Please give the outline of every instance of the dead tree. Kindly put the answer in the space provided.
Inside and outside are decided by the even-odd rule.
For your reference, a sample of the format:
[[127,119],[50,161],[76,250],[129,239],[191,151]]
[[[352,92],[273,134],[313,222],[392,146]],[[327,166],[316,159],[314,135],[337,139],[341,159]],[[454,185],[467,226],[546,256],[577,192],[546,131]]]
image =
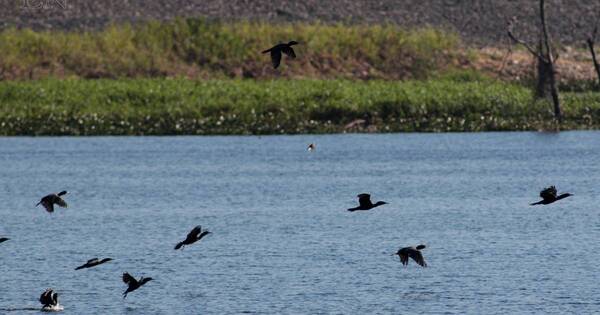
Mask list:
[[562,122],[562,116],[556,77],[557,73],[555,63],[557,58],[554,55],[547,26],[545,12],[545,0],[539,0],[540,10],[541,33],[537,49],[535,49],[525,41],[519,39],[514,35],[513,28],[513,21],[508,24],[508,36],[515,42],[524,46],[537,60],[537,76],[536,97],[545,97],[546,91],[546,86],[549,86],[552,100],[554,107],[554,116],[559,122]]
[[598,62],[594,47],[595,45],[595,41],[598,29],[598,25],[596,25],[593,31],[590,35],[587,40],[587,44],[589,49],[592,56],[592,60],[597,74],[598,80],[598,85],[600,88],[600,66]]

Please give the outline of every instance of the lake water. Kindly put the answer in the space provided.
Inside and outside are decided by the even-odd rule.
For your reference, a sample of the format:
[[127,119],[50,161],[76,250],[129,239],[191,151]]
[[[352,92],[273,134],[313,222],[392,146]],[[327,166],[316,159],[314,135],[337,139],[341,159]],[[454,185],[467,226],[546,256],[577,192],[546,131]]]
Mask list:
[[[600,312],[600,211],[598,194],[600,179],[600,132],[566,132],[558,133],[490,133],[350,135],[236,137],[0,138],[1,214],[0,235],[12,238],[0,245],[0,314],[37,314],[39,296],[48,286],[58,290],[65,314],[233,314],[237,313],[334,314],[404,313],[411,314],[590,314]],[[425,243],[428,247],[423,252],[429,267],[424,269],[411,262],[406,268],[392,255],[399,247]],[[69,207],[50,214],[35,205],[44,194],[67,189]],[[552,184],[574,196],[547,206],[528,206],[538,199],[539,189]],[[214,233],[179,252],[172,248],[198,223]],[[155,279],[123,299],[121,275],[126,271],[138,278],[145,275]],[[348,212],[356,203],[356,194],[370,192],[374,201],[383,200],[390,204],[365,212]],[[113,257],[115,261],[97,267],[78,271],[73,269],[93,257]],[[305,151],[311,141],[318,145],[315,153]]]

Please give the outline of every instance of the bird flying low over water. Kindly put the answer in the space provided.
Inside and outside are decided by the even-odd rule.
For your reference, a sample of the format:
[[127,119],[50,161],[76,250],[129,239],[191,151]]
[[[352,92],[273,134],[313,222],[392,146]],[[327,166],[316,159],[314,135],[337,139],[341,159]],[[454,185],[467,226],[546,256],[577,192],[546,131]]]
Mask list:
[[46,211],[50,213],[54,212],[54,204],[56,204],[60,206],[65,208],[68,206],[67,204],[60,196],[67,194],[67,191],[62,191],[57,194],[50,194],[46,196],[44,196],[36,206],[42,204],[46,210]]
[[146,283],[154,279],[150,277],[144,278],[146,277],[141,277],[140,280],[137,280],[132,276],[129,273],[125,272],[122,277],[124,284],[125,282],[128,286],[127,290],[123,293],[124,300],[127,296],[127,294],[138,289]]
[[40,303],[43,305],[42,310],[43,311],[54,311],[61,310],[58,308],[60,308],[58,299],[58,295],[57,293],[52,290],[54,289],[49,288],[44,291],[41,295],[39,299]]
[[11,239],[5,237],[1,237],[0,239],[0,243],[2,243],[9,240]]
[[532,203],[529,205],[546,205],[573,195],[569,193],[565,193],[557,196],[557,190],[554,185],[544,189],[540,192],[540,197],[544,200],[542,200],[538,202]]
[[84,264],[76,268],[75,269],[75,270],[79,270],[81,269],[95,267],[95,266],[114,260],[111,258],[105,258],[101,260],[100,260],[97,258],[94,258],[90,259]]
[[382,201],[378,201],[378,202],[374,204],[372,203],[370,198],[370,194],[362,193],[357,196],[359,199],[359,206],[357,207],[347,209],[348,211],[365,210],[369,210],[376,207],[383,205],[388,203]]
[[408,265],[409,258],[411,258],[418,264],[423,267],[427,267],[427,265],[420,250],[424,249],[427,246],[423,245],[419,245],[415,247],[405,247],[398,250],[394,255],[398,255],[402,264],[405,266]]
[[308,151],[311,152],[315,150],[316,149],[316,145],[314,143],[310,143],[307,148]]
[[175,248],[173,249],[177,250],[181,248],[185,245],[190,245],[198,241],[204,237],[209,234],[211,234],[212,233],[206,230],[202,231],[201,226],[199,225],[195,227],[188,233],[188,234],[185,240],[176,244]]
[[281,43],[276,45],[269,49],[261,52],[264,54],[270,52],[272,64],[275,69],[279,67],[282,57],[282,53],[286,54],[289,57],[293,59],[297,57],[292,47],[293,45],[297,45],[299,43],[295,41],[291,41],[287,43]]

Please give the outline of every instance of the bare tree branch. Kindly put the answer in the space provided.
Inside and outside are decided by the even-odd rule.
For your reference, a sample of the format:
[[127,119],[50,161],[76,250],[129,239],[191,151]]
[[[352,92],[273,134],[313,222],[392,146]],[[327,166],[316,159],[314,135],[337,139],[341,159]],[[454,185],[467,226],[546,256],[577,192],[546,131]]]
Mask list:
[[507,28],[507,34],[512,41],[525,47],[530,53],[539,58],[545,60],[545,57],[537,50],[532,47],[526,42],[517,38],[513,33],[513,23],[509,21],[509,24]]

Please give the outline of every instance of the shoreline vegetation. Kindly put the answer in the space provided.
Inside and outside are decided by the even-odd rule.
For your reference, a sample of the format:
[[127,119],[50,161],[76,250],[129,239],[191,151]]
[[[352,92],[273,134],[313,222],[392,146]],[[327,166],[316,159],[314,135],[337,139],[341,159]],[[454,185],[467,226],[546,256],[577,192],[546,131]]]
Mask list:
[[[418,132],[600,129],[600,96],[595,81],[575,76],[563,76],[561,83],[564,120],[560,127],[555,126],[550,104],[545,100],[536,100],[531,91],[533,66],[527,66],[526,52],[514,51],[516,63],[506,62],[506,56],[496,50],[491,53],[465,47],[458,35],[430,28],[404,29],[394,25],[282,24],[255,22],[210,22],[200,19],[177,19],[172,21],[113,26],[95,32],[54,30],[4,29],[0,33],[0,136],[31,135],[151,135],[278,134],[359,132]],[[297,60],[285,60],[279,70],[273,70],[268,57],[259,53],[279,41],[298,39]],[[581,62],[582,58],[570,58],[566,52],[561,59]],[[567,64],[566,69],[582,69],[581,64]],[[506,75],[493,73],[500,63]]]
[[[545,101],[535,101],[530,89],[519,85],[492,80],[466,81],[459,77],[449,77],[444,79],[395,81],[303,80],[206,80],[174,79],[64,80],[8,81],[0,82],[0,136],[85,135],[201,135],[330,133],[349,132],[416,132],[556,130],[550,105]],[[600,93],[570,93],[561,94],[564,107],[564,120],[561,129],[598,129],[600,125]]]

